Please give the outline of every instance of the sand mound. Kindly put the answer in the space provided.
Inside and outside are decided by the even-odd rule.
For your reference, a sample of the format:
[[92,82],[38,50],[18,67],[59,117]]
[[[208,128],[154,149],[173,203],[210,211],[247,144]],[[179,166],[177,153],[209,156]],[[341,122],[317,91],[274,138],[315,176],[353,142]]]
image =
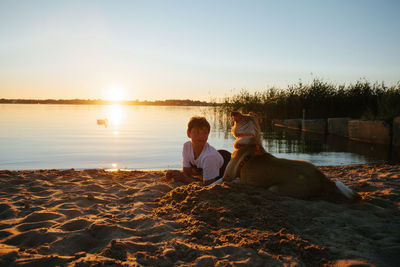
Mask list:
[[0,266],[37,265],[83,266],[100,265],[132,266],[139,265],[162,266],[182,265],[205,266],[276,266],[289,265],[312,266],[400,266],[400,211],[400,166],[380,165],[359,165],[342,167],[324,167],[320,169],[334,180],[340,180],[360,194],[363,200],[357,203],[334,203],[319,199],[303,200],[277,196],[263,189],[246,186],[234,182],[207,188],[197,184],[166,183],[163,171],[108,172],[101,170],[83,170],[0,171]]
[[[289,219],[290,211],[281,207],[280,198],[264,190],[238,184],[218,186],[208,189],[198,185],[193,184],[177,188],[164,196],[160,201],[160,207],[155,210],[155,214],[166,219],[181,223],[180,230],[190,238],[186,242],[186,246],[193,247],[200,245],[210,251],[206,254],[213,254],[214,250],[216,258],[222,255],[230,260],[225,263],[246,260],[246,263],[254,265],[263,264],[264,258],[267,258],[269,262],[279,262],[279,258],[286,258],[291,261],[297,261],[314,266],[324,264],[328,255],[323,247],[316,246],[297,235],[291,234],[294,228]],[[197,251],[197,257],[203,253]]]

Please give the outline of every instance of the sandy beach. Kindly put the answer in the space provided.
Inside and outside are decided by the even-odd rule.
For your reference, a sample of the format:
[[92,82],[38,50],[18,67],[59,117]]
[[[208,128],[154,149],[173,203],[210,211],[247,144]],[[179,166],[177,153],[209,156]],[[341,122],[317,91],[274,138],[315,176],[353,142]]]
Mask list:
[[320,199],[302,200],[274,195],[263,189],[246,186],[236,182],[207,188],[195,183],[187,185],[177,182],[167,182],[164,178],[165,171],[107,172],[103,170],[72,170],[0,171],[0,266],[171,266],[400,266],[400,165],[382,165],[357,165],[319,168],[331,179],[340,180],[361,195],[362,200],[356,203],[335,203]]

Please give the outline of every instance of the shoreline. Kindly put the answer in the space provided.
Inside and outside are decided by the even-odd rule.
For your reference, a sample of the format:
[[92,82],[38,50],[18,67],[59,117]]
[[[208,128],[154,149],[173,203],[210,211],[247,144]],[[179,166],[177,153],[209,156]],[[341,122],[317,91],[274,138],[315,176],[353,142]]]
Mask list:
[[[76,167],[68,167],[66,168],[46,168],[24,169],[0,169],[0,172],[22,172],[27,171],[31,172],[42,171],[69,171],[67,170],[77,171],[96,170],[110,172],[137,172],[135,171],[144,172],[164,172],[168,170],[182,170],[179,167],[175,168],[147,168],[149,169],[143,168],[117,168],[115,169],[103,167],[96,167],[90,168],[80,167],[74,168]],[[360,163],[349,164],[343,165],[317,165],[313,163],[316,167],[321,169],[330,168],[343,168],[350,167],[377,166],[383,165],[394,166],[400,166],[400,162],[382,161],[383,162]],[[298,160],[303,160],[302,158]]]
[[198,184],[167,183],[164,179],[165,170],[140,170],[108,172],[103,169],[27,170],[14,171],[0,170],[0,265],[39,264],[70,266],[78,264],[127,266],[138,265],[155,265],[159,266],[186,265],[200,266],[253,265],[279,266],[286,265],[325,266],[348,266],[352,264],[364,264],[368,266],[400,266],[400,164],[391,165],[378,163],[341,166],[318,166],[331,180],[339,180],[361,195],[362,201],[355,203],[334,203],[319,199],[303,200],[277,196],[263,189],[232,183],[206,188]]

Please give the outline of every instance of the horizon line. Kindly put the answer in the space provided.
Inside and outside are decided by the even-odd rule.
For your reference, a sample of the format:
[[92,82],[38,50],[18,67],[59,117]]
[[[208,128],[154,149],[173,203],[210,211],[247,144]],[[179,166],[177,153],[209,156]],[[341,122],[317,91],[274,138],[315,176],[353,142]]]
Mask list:
[[132,100],[117,100],[95,99],[81,99],[77,98],[73,99],[54,99],[50,98],[46,99],[28,99],[20,98],[12,99],[0,98],[0,104],[34,104],[38,102],[40,104],[156,104],[179,105],[210,105],[217,104],[217,102],[205,101],[200,100],[182,99],[176,99],[154,100],[138,100],[140,99]]

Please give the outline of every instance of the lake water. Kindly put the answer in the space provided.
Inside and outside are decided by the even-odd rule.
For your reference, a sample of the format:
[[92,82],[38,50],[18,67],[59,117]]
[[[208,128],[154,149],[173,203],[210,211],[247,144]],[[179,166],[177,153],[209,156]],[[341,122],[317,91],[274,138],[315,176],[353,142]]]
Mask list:
[[[225,149],[232,152],[233,138],[230,133],[232,122],[229,117],[211,107],[137,106],[109,105],[102,106],[92,105],[37,105],[0,104],[0,169],[17,170],[37,169],[98,168],[153,169],[181,169],[181,151],[183,143],[187,141],[186,124],[191,116],[202,115],[208,119],[212,127],[209,139],[209,143],[218,149]],[[269,122],[263,122],[263,144],[266,150],[278,157],[307,160],[317,165],[342,165],[391,161],[398,161],[398,156],[387,146],[366,144],[332,136],[315,135],[289,130],[271,128]],[[105,124],[97,119],[108,119]]]

